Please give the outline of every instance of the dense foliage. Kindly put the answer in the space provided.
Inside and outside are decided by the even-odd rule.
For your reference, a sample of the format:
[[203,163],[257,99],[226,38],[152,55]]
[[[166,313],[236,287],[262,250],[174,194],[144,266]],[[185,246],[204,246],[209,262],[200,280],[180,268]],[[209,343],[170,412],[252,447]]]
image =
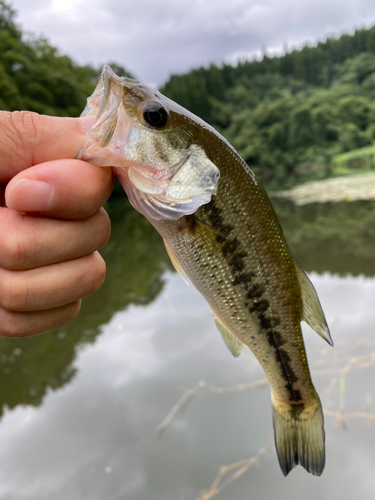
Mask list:
[[[162,89],[164,93],[213,125],[229,140],[266,185],[273,188],[282,187],[311,178],[325,177],[337,173],[347,173],[342,170],[335,172],[333,159],[342,153],[359,149],[358,154],[351,155],[352,159],[368,158],[375,139],[375,104],[373,98],[375,90],[375,26],[369,29],[356,30],[353,36],[343,35],[338,39],[330,38],[314,47],[304,47],[279,57],[270,58],[265,55],[261,61],[246,61],[234,66],[227,65],[196,69],[184,75],[173,75]],[[351,162],[358,167],[370,166],[368,161]]]
[[[78,116],[86,104],[86,99],[92,92],[99,78],[101,69],[89,65],[81,66],[75,63],[67,55],[62,55],[44,39],[38,38],[25,38],[15,23],[15,12],[5,1],[0,0],[0,109],[7,110],[23,109],[36,111],[40,113],[63,116]],[[115,65],[117,71],[123,75],[129,75],[122,67]]]
[[[375,27],[357,30],[353,35],[342,35],[339,39],[329,38],[313,47],[306,46],[299,50],[293,50],[280,57],[269,57],[265,54],[262,60],[244,61],[234,66],[226,64],[195,69],[184,75],[172,75],[161,91],[216,127],[235,147],[268,188],[282,188],[309,179],[345,173],[354,168],[366,169],[374,168],[375,140],[375,104],[373,100],[375,89]],[[0,110],[26,109],[48,114],[78,116],[83,109],[87,96],[91,94],[99,78],[100,68],[78,65],[67,56],[61,54],[44,39],[25,37],[14,21],[15,13],[5,0],[0,0]],[[132,76],[123,68],[113,63],[114,69],[118,74]]]

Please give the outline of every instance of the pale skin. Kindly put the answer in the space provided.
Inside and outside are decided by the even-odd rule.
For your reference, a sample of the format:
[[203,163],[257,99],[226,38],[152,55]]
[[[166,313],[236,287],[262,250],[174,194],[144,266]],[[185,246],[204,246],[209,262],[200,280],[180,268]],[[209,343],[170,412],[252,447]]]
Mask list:
[[110,235],[110,221],[102,206],[109,197],[113,184],[113,177],[110,168],[99,168],[88,163],[74,159],[83,144],[85,132],[90,126],[92,118],[63,118],[43,116],[28,112],[8,112],[0,111],[0,336],[15,338],[30,336],[58,328],[78,314],[81,304],[81,299],[97,290],[104,281],[106,268],[103,260],[97,250],[106,244]]

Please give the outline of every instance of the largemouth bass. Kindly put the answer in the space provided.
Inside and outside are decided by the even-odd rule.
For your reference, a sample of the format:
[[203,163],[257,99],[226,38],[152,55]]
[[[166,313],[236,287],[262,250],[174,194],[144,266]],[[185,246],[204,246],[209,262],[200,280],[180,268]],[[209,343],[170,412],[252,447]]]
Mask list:
[[270,383],[275,443],[280,466],[285,476],[299,463],[313,475],[321,475],[325,464],[325,437],[321,404],[311,379],[300,324],[303,320],[332,346],[330,333],[314,287],[293,257],[268,197],[253,173],[229,143],[205,122],[151,88],[139,82],[115,75],[109,67],[105,66],[99,83],[82,115],[95,115],[96,119],[87,137],[79,157],[96,165],[113,167],[132,205],[149,220],[161,235],[173,264],[184,279],[189,279],[208,302],[218,328],[230,351],[237,357],[244,346],[248,346],[261,364]]

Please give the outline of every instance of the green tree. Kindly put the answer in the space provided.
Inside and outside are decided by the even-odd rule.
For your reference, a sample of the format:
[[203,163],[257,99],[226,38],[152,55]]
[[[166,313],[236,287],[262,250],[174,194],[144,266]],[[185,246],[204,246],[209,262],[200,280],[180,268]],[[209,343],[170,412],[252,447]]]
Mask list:
[[[42,38],[23,37],[21,31],[15,23],[15,12],[6,1],[0,0],[0,108],[6,110],[24,109],[46,114],[65,116],[78,116],[81,112],[85,105],[86,99],[92,92],[96,85],[101,72],[101,68],[94,68],[88,65],[81,66],[77,64],[68,56],[59,54],[58,50]],[[122,76],[132,76],[127,70],[114,63],[114,70]]]

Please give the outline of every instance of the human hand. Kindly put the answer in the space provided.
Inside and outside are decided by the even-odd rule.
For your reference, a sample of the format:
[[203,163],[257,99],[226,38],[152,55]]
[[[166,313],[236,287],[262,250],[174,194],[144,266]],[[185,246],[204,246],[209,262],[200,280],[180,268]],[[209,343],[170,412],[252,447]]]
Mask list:
[[113,184],[111,169],[97,167],[85,162],[74,159],[83,144],[85,131],[91,127],[92,118],[63,118],[43,116],[28,112],[0,112],[0,336],[17,338],[34,335],[60,327],[76,315],[80,308],[81,298],[97,290],[103,282],[105,275],[105,264],[97,250],[106,244],[110,235],[110,221],[102,206],[109,197]]

